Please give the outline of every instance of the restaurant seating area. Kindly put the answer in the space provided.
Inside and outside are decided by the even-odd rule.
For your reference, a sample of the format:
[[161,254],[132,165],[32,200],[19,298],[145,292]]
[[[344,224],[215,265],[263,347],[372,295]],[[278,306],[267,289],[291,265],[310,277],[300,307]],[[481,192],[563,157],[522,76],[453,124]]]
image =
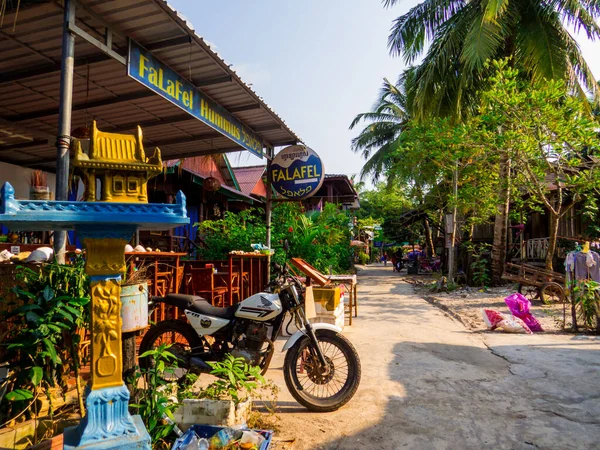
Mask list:
[[[163,252],[127,252],[125,256],[128,269],[128,278],[133,279],[137,278],[147,280],[149,296],[165,296],[170,293],[181,293],[197,295],[206,299],[214,306],[225,307],[238,303],[244,299],[264,289],[268,282],[267,275],[268,260],[266,255],[254,253],[230,254],[227,260],[184,260],[185,253]],[[182,313],[179,308],[161,304],[160,308],[154,311],[151,320],[155,322],[170,319],[180,318]]]

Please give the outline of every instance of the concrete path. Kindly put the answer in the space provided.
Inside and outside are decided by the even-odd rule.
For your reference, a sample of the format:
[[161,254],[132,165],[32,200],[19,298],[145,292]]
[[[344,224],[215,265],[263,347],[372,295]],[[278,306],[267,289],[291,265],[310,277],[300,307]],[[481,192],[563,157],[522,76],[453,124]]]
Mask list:
[[[278,435],[297,437],[295,449],[483,449],[600,449],[600,338],[566,335],[516,335],[489,333],[473,333],[435,307],[413,294],[412,286],[401,281],[389,266],[367,267],[359,273],[359,318],[343,332],[355,345],[361,358],[363,372],[361,386],[352,401],[337,412],[325,414],[310,413],[295,402],[285,387],[282,372],[283,354],[278,352],[267,375],[283,388],[279,400],[282,431]],[[279,340],[278,349],[284,344]]]

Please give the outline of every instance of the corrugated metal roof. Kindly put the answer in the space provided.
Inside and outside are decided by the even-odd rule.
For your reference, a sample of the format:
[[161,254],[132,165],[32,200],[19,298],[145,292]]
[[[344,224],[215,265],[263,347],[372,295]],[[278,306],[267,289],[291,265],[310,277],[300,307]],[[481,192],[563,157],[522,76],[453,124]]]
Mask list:
[[[127,53],[127,37],[133,38],[181,75],[185,76],[207,96],[213,99],[261,137],[266,144],[273,146],[287,145],[301,141],[285,123],[230,67],[194,30],[188,22],[163,0],[80,0],[77,15],[77,25],[98,39],[104,35],[104,24],[108,23],[115,32],[113,50],[123,55]],[[58,112],[63,8],[58,1],[21,0],[16,25],[13,31],[14,14],[10,2],[0,34],[0,160],[25,166],[53,168],[56,152],[54,144],[58,126]],[[132,132],[137,124],[143,125],[145,147],[159,146],[165,160],[206,154],[242,151],[241,147],[127,76],[124,66],[81,38],[76,37],[72,128],[89,125],[94,118],[102,131]]]
[[[229,170],[228,166],[222,167],[219,160],[219,164],[211,158],[203,158],[195,157],[181,160],[173,160],[164,162],[163,166],[176,170],[175,167],[186,172],[190,173],[193,177],[197,177],[196,182],[201,185],[201,181],[211,176],[219,180],[221,184],[219,190],[224,194],[230,197],[242,200],[252,205],[256,199],[240,190],[235,187],[237,183],[232,173],[226,174]],[[172,170],[166,173],[173,173]],[[223,158],[224,163],[227,158]]]
[[212,155],[210,156],[194,157],[177,160],[171,160],[163,162],[164,167],[173,167],[177,166],[181,169],[186,170],[199,176],[206,178],[211,176],[218,179],[221,183],[230,186],[235,189],[240,187],[225,155]]
[[347,175],[339,174],[326,174],[324,182],[322,186],[316,194],[315,197],[326,196],[328,186],[332,186],[338,196],[343,199],[344,203],[353,199],[358,199],[358,194],[355,189],[351,180]]
[[266,169],[266,166],[249,166],[245,167],[240,167],[232,169],[239,184],[241,191],[248,195],[252,194],[264,197],[266,196],[266,186],[261,181]]

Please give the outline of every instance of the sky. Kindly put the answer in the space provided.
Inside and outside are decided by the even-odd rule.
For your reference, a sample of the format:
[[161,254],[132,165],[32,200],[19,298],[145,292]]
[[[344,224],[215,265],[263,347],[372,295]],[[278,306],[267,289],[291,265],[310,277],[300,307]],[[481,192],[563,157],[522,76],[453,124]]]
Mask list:
[[[401,0],[393,7],[385,9],[380,0],[304,0],[300,1],[264,0],[229,0],[225,2],[207,2],[195,0],[169,0],[170,4],[192,23],[197,34],[203,37],[211,46],[265,101],[307,145],[317,152],[323,161],[327,174],[358,174],[364,165],[364,159],[351,151],[351,141],[361,129],[349,130],[349,125],[358,113],[369,111],[375,100],[384,76],[394,82],[405,67],[402,58],[390,56],[387,46],[387,40],[392,21],[417,4],[420,0]],[[578,38],[581,48],[596,77],[600,78],[600,43]],[[228,154],[233,166],[261,164],[261,160],[245,152]]]

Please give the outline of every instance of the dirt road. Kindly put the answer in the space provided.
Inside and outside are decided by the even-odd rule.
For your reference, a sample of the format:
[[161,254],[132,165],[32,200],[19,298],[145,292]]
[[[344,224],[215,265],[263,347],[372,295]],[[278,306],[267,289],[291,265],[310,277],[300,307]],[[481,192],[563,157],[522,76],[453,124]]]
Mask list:
[[[593,337],[562,335],[515,335],[473,332],[414,294],[411,286],[402,281],[388,266],[367,267],[359,273],[359,317],[343,333],[354,343],[361,357],[363,373],[361,385],[353,400],[337,412],[326,414],[309,413],[294,401],[285,388],[282,372],[283,355],[278,352],[267,375],[283,388],[280,397],[282,436],[297,437],[296,449],[500,449],[600,449],[600,339]],[[279,340],[278,349],[284,344]]]

